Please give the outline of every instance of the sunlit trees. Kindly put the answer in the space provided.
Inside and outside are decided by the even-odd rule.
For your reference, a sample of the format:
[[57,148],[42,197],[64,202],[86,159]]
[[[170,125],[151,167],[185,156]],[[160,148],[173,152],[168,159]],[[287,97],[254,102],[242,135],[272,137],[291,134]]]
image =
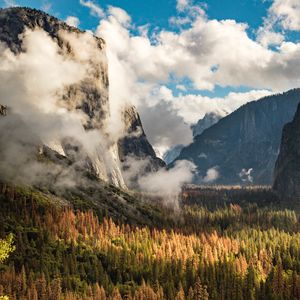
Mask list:
[[[11,234],[9,234],[6,239],[0,239],[0,264],[1,264],[9,257],[10,253],[14,251],[15,249],[15,247],[13,245],[13,235]],[[10,299],[6,296],[4,295],[1,296],[0,294],[0,300],[6,300]]]
[[[119,223],[111,218],[98,218],[93,210],[78,211],[66,206],[55,206],[34,200],[31,195],[25,195],[10,189],[11,196],[1,200],[0,192],[0,232],[2,249],[1,256],[7,260],[0,273],[0,293],[7,295],[13,300],[153,300],[211,300],[227,299],[236,300],[253,299],[258,300],[269,299],[300,300],[300,225],[298,212],[264,207],[260,208],[254,205],[242,206],[237,204],[208,209],[202,206],[184,207],[176,216],[178,222],[169,227],[159,229],[154,226],[136,226]],[[8,255],[14,249],[11,236],[4,238],[12,230],[14,234],[15,253]]]
[[0,263],[2,263],[9,257],[10,253],[14,251],[15,249],[15,247],[13,245],[13,235],[11,234],[9,234],[6,239],[0,239]]

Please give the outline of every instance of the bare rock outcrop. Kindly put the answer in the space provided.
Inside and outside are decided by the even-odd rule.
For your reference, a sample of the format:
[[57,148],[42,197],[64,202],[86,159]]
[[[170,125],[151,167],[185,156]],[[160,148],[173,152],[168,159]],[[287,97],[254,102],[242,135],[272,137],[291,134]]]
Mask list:
[[278,158],[276,162],[274,174],[274,182],[273,186],[274,190],[278,192],[280,196],[284,199],[300,199],[300,105],[299,105],[293,121],[285,125],[283,129],[282,136],[280,151]]

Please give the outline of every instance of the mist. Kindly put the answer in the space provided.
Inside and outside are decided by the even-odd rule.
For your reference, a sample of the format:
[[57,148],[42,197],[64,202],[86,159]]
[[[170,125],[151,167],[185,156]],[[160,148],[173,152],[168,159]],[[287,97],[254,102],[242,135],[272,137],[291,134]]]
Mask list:
[[[117,91],[122,91],[126,84],[111,76],[112,88],[108,88],[108,72],[104,44],[89,33],[80,33],[61,31],[58,36],[69,46],[68,50],[60,46],[42,29],[27,30],[19,37],[22,44],[22,52],[15,54],[5,44],[0,44],[0,58],[2,62],[0,69],[1,104],[7,106],[9,114],[0,118],[0,153],[2,158],[0,164],[0,173],[5,179],[20,183],[42,186],[50,185],[60,189],[82,185],[87,185],[87,180],[83,174],[87,171],[101,180],[109,181],[122,188],[130,187],[153,194],[163,195],[166,203],[178,206],[177,198],[183,184],[193,179],[194,165],[186,161],[178,162],[171,170],[163,169],[155,172],[149,168],[149,158],[128,157],[122,165],[119,159],[117,141],[126,134],[122,114],[126,106],[132,105],[130,101],[124,101],[124,95],[120,95]],[[172,112],[166,108],[163,114],[172,116]],[[110,61],[114,69],[118,65],[118,61]],[[134,132],[130,134],[138,137],[142,132]],[[183,136],[187,133],[179,129],[179,133]],[[155,111],[148,116],[156,115]],[[178,122],[174,118],[174,126]],[[186,142],[191,138],[188,134]]]
[[[33,184],[42,180],[47,181],[49,172],[56,176],[60,185],[64,182],[71,185],[75,175],[75,169],[86,168],[91,164],[99,178],[107,179],[110,175],[118,180],[120,174],[112,174],[118,172],[118,163],[113,136],[108,137],[105,131],[109,115],[108,92],[104,77],[107,72],[106,59],[104,52],[100,51],[96,39],[88,33],[80,34],[80,40],[76,33],[61,32],[60,37],[70,45],[72,52],[68,53],[61,48],[41,29],[26,30],[20,38],[22,42],[22,53],[15,54],[3,44],[0,45],[0,58],[2,63],[0,67],[0,78],[1,104],[8,106],[8,115],[0,119],[1,140],[1,172],[11,179]],[[72,160],[72,167],[61,166],[56,164],[48,168],[36,159],[37,153],[42,150],[43,146],[49,147],[64,157]],[[91,93],[97,93],[101,96],[93,109],[99,115],[93,118],[81,108],[84,98]],[[77,147],[73,155],[77,157],[72,159],[70,144]],[[102,70],[103,74],[97,75]]]
[[146,159],[142,160],[138,160],[130,156],[125,163],[124,179],[129,187],[148,193],[153,196],[158,197],[162,200],[165,205],[175,208],[179,208],[179,195],[184,184],[192,181],[196,168],[193,163],[185,160],[177,161],[173,167],[169,169],[163,168],[155,172],[147,172],[147,168],[149,161]]

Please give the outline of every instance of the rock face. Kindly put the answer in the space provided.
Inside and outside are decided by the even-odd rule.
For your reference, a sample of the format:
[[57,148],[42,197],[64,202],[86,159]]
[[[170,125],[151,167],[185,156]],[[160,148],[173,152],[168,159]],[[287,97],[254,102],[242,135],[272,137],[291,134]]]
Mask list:
[[[164,164],[156,156],[144,133],[140,119],[135,109],[131,108],[125,112],[124,127],[128,129],[127,136],[120,141],[113,141],[107,132],[106,123],[110,113],[108,89],[109,84],[104,39],[88,36],[92,41],[94,53],[86,58],[79,57],[81,52],[76,48],[87,41],[87,34],[41,11],[27,8],[9,8],[0,10],[0,41],[17,56],[24,51],[21,38],[25,31],[40,29],[47,33],[58,46],[60,53],[68,59],[80,63],[84,60],[85,66],[88,70],[82,80],[78,83],[66,86],[59,105],[70,112],[75,112],[82,115],[82,125],[85,131],[97,130],[107,139],[106,144],[107,149],[99,151],[92,156],[88,153],[83,151],[75,139],[54,140],[38,148],[49,157],[59,157],[71,164],[76,164],[80,158],[88,172],[102,180],[124,188],[126,187],[122,173],[120,159],[124,160],[127,155],[133,155],[137,157],[151,157],[155,169]],[[139,127],[141,131],[141,135],[133,137],[133,132]],[[10,103],[2,103],[9,107]],[[50,154],[51,150],[55,153]]]
[[219,176],[214,183],[225,184],[239,184],[243,183],[266,184],[271,184],[273,179],[273,171],[278,154],[280,145],[281,134],[284,124],[291,121],[295,113],[297,106],[300,101],[300,90],[296,89],[285,93],[268,97],[246,104],[234,112],[220,120],[218,123],[207,129],[200,135],[196,136],[193,143],[182,150],[180,155],[177,159],[186,159],[195,163],[198,168],[199,175],[197,181],[201,182],[210,168],[217,168]]
[[185,146],[181,144],[177,145],[167,151],[166,152],[163,157],[163,159],[167,165],[170,164],[180,155],[181,151]]
[[6,106],[0,104],[0,115],[2,116],[6,116],[7,114],[7,110]]
[[280,151],[278,158],[276,162],[274,174],[274,180],[273,189],[278,192],[281,197],[287,199],[291,198],[300,200],[300,105],[299,105],[293,121],[285,125],[283,129],[282,136]]
[[149,159],[148,170],[151,171],[156,171],[161,168],[165,167],[165,163],[157,157],[155,152],[152,146],[147,139],[146,135],[144,131],[140,117],[135,107],[134,106],[126,108],[124,113],[123,120],[127,134],[124,138],[120,139],[118,144],[119,146],[119,155],[122,162],[124,162],[127,157],[132,157],[138,159]]
[[218,122],[221,118],[222,118],[229,114],[225,111],[216,111],[218,112],[213,112],[205,114],[205,116],[196,123],[198,124],[196,124],[191,127],[193,132],[193,137],[196,137],[197,135],[201,135],[203,132],[205,130]]

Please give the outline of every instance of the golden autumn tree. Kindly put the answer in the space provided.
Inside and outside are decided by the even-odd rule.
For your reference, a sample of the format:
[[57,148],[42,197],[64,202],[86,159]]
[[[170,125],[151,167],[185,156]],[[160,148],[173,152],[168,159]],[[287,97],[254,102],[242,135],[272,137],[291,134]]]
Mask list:
[[[0,239],[0,264],[4,262],[9,256],[9,254],[15,250],[15,247],[11,244],[13,244],[13,235],[11,234],[9,235],[8,235],[6,239]],[[7,300],[10,299],[6,296],[0,296],[0,300]]]

